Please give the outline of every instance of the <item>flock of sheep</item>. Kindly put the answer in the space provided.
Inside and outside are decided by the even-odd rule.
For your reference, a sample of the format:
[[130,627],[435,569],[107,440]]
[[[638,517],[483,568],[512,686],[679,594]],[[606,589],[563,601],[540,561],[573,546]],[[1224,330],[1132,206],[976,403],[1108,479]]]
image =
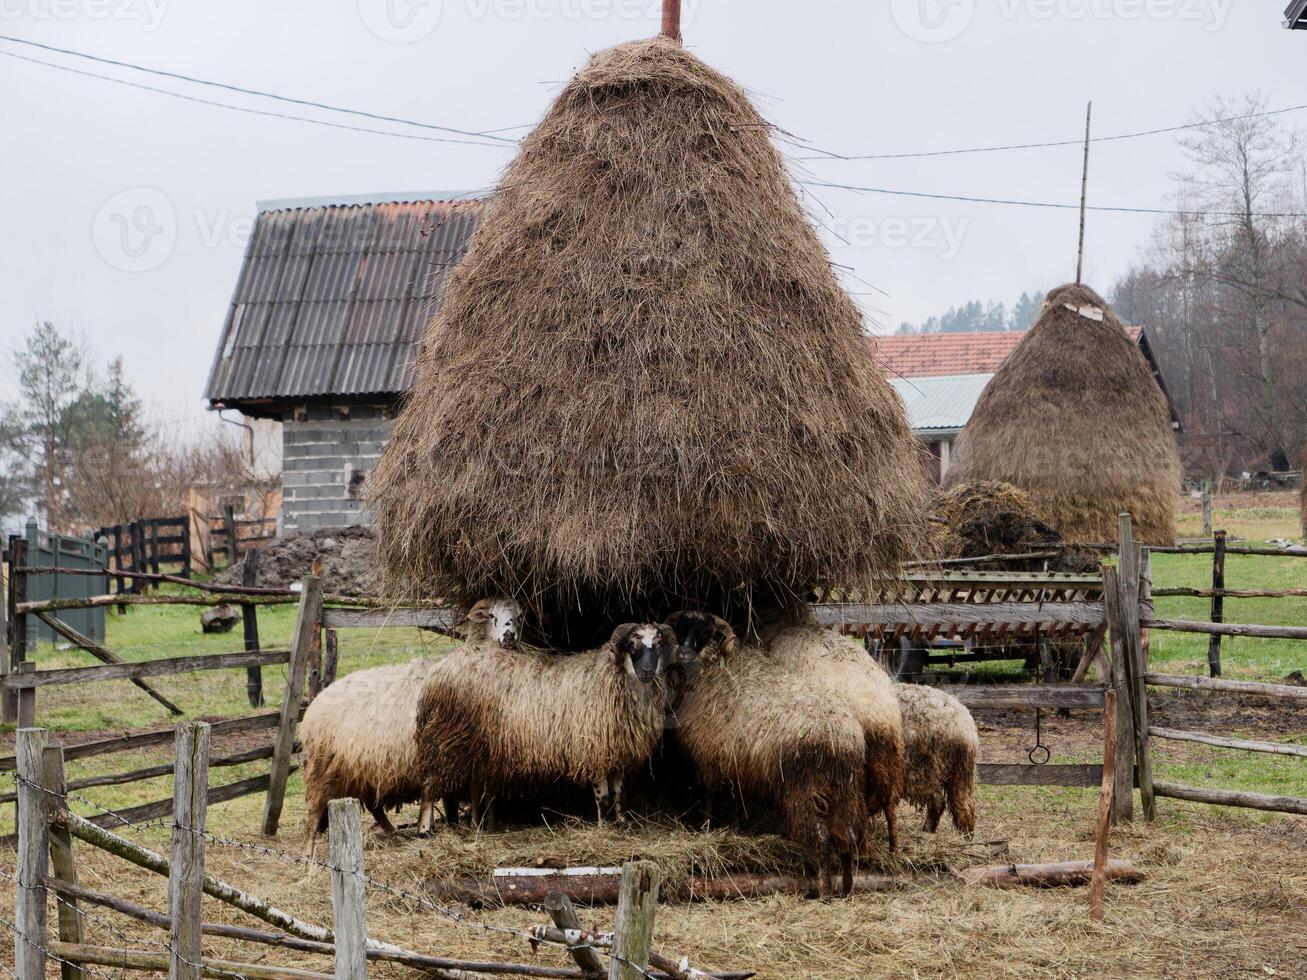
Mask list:
[[872,817],[885,817],[890,850],[896,847],[896,805],[904,801],[926,810],[926,829],[934,831],[946,808],[959,830],[970,835],[974,827],[975,723],[956,698],[924,686],[898,686],[856,642],[809,624],[772,627],[751,644],[740,641],[728,623],[710,614],[681,611],[663,623],[620,625],[605,645],[585,653],[564,654],[528,648],[518,641],[521,610],[512,600],[481,601],[467,614],[466,643],[448,655],[356,672],[331,685],[310,704],[302,723],[310,848],[325,826],[328,801],[351,796],[362,801],[384,831],[394,830],[385,811],[420,800],[419,832],[431,832],[438,800],[448,824],[457,825],[462,801],[470,802],[474,825],[488,822],[487,801],[530,794],[560,783],[593,788],[598,817],[622,821],[624,780],[648,764],[665,738],[680,747],[706,792],[726,788],[773,805],[789,838],[801,845],[818,866],[821,894],[832,894],[831,867],[838,858],[844,895],[853,889],[853,865]]

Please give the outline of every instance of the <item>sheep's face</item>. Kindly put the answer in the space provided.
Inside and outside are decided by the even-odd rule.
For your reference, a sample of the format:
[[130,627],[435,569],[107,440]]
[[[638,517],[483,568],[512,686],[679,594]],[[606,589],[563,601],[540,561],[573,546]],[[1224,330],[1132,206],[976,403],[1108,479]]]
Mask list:
[[646,685],[663,676],[668,662],[673,657],[675,649],[675,635],[668,627],[655,624],[624,624],[614,632],[611,642],[616,667],[633,681]]
[[667,621],[676,638],[676,663],[685,670],[700,662],[710,660],[719,655],[730,655],[736,644],[736,636],[731,626],[722,618],[708,613],[693,611],[681,611],[671,615]]
[[506,599],[479,601],[468,614],[468,621],[479,626],[484,632],[486,639],[506,649],[512,649],[516,647],[519,635],[522,612],[517,603]]

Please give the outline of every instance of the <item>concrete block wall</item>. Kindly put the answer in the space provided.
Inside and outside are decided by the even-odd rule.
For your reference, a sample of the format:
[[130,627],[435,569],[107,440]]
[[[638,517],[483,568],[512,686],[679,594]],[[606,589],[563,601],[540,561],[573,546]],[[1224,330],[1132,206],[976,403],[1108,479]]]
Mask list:
[[345,408],[314,406],[288,413],[283,424],[282,483],[283,487],[282,532],[309,531],[323,527],[340,527],[369,523],[371,518],[363,503],[363,482],[374,466],[389,435],[393,421],[388,406],[352,406]]

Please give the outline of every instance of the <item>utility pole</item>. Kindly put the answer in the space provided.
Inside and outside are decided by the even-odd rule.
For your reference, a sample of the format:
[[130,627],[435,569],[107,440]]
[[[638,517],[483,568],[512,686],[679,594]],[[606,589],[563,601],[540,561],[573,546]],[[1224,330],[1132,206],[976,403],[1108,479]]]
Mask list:
[[1086,221],[1087,189],[1091,132],[1092,110],[1092,101],[1090,101],[1087,108],[1085,132],[1084,155],[1080,209],[1079,240],[1076,279],[1077,284],[1082,284]]

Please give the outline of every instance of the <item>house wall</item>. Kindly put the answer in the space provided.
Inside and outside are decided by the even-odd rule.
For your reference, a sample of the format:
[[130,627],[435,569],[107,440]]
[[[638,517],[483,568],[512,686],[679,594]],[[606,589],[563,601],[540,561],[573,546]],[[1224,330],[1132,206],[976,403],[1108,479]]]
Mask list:
[[282,484],[284,493],[281,522],[281,532],[308,531],[323,527],[339,527],[371,523],[363,502],[363,482],[376,464],[393,425],[393,413],[389,406],[352,405],[348,406],[312,406],[297,408],[286,416],[283,423]]

